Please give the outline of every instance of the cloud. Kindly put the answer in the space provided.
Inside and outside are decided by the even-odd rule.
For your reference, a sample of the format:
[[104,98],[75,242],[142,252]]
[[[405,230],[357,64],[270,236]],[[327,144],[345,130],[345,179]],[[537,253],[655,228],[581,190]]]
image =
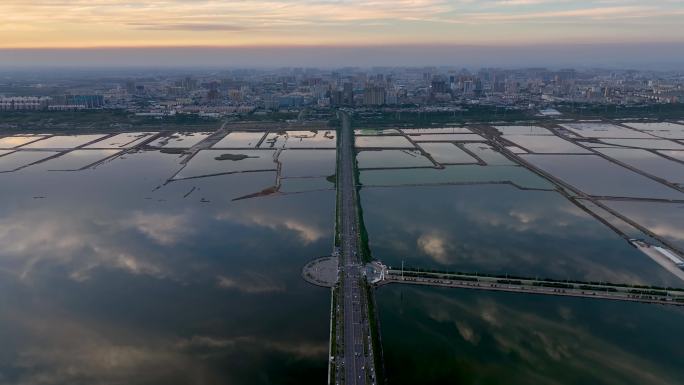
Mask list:
[[285,291],[285,285],[277,282],[272,278],[262,273],[251,272],[247,272],[239,276],[231,276],[221,275],[217,276],[217,287],[224,289],[233,289],[244,293],[255,294],[279,292]]
[[468,325],[467,323],[463,322],[456,321],[456,326],[459,332],[463,339],[475,345],[479,343],[480,339],[480,335],[475,332],[473,328]]
[[323,356],[328,352],[328,347],[326,343],[320,344],[303,341],[297,341],[295,342],[266,339],[255,336],[220,337],[197,335],[187,339],[182,339],[177,342],[175,346],[179,349],[184,350],[198,349],[231,350],[242,354],[246,347],[276,351],[284,353],[291,354],[300,358],[318,359]]
[[530,5],[547,4],[551,2],[548,0],[502,0],[496,2],[497,5],[508,6],[523,6]]
[[[426,333],[418,336],[426,338],[426,344],[451,349],[459,349],[458,341],[449,330],[441,325],[455,325],[461,338],[471,344],[481,340],[493,341],[491,346],[479,346],[478,349],[485,349],[489,360],[497,361],[497,357],[516,357],[516,377],[524,383],[557,383],[556,372],[558,368],[582,377],[607,379],[608,383],[615,385],[631,382],[664,385],[672,381],[678,372],[664,369],[658,361],[657,355],[643,356],[638,349],[622,344],[620,340],[603,335],[600,331],[607,327],[617,333],[625,332],[634,333],[634,322],[642,330],[648,330],[656,319],[651,317],[643,318],[618,315],[599,306],[587,308],[568,300],[566,305],[582,313],[581,317],[559,317],[558,312],[570,312],[554,301],[539,301],[533,297],[519,297],[511,302],[510,295],[497,295],[473,291],[460,292],[415,288],[402,288],[402,302],[411,304],[414,325],[406,325],[413,330],[426,329]],[[665,349],[676,349],[676,344],[660,341]],[[661,318],[674,315],[664,309]],[[401,311],[399,306],[393,310],[385,316]],[[480,361],[475,357],[471,362],[477,365]],[[443,324],[436,327],[427,321]],[[426,354],[436,354],[428,348]],[[635,309],[643,305],[631,304]],[[384,338],[397,338],[387,334]],[[411,346],[414,350],[422,347]]]
[[[50,385],[84,383],[115,383],[138,384],[163,383],[204,384],[208,382],[234,383],[245,372],[237,369],[246,358],[257,366],[264,363],[264,355],[275,354],[285,354],[294,359],[323,360],[327,355],[327,342],[307,339],[275,339],[256,334],[218,335],[213,334],[177,335],[178,329],[167,330],[162,327],[141,328],[125,324],[113,323],[108,319],[97,319],[97,312],[83,316],[45,305],[51,301],[39,299],[23,303],[8,312],[0,312],[0,324],[22,337],[4,342],[3,368],[13,374],[12,383],[19,385]],[[226,332],[235,332],[233,327]]]
[[[485,39],[490,43],[500,43],[504,30],[507,38],[516,37],[520,43],[539,37],[540,28],[531,26],[552,21],[566,23],[587,23],[589,31],[569,28],[544,31],[551,38],[560,34],[570,38],[614,37],[600,21],[614,23],[628,23],[635,20],[653,27],[647,34],[670,40],[673,33],[655,29],[666,22],[675,26],[683,11],[680,2],[659,2],[646,5],[627,0],[610,1],[490,0],[477,1],[467,0],[371,0],[321,1],[255,0],[233,1],[197,0],[191,2],[178,0],[161,0],[133,3],[126,0],[66,1],[35,0],[28,2],[20,0],[4,0],[0,5],[0,27],[9,34],[2,47],[51,47],[181,45],[225,45],[240,46],[250,44],[361,44],[372,40],[380,43],[395,42],[424,43],[428,42],[471,43]],[[503,27],[503,23],[520,25]]]
[[140,212],[133,213],[131,217],[121,220],[117,219],[101,223],[90,219],[85,220],[62,213],[28,212],[17,213],[0,220],[0,262],[5,271],[11,271],[24,280],[30,280],[34,270],[48,266],[60,265],[67,267],[68,275],[72,280],[83,281],[89,279],[93,271],[103,267],[125,271],[131,274],[152,276],[158,278],[169,277],[170,271],[156,257],[154,252],[139,254],[139,250],[119,241],[128,237],[131,230],[143,233],[148,237],[158,243],[171,244],[180,236],[177,227],[182,221],[157,214],[146,215]]
[[608,20],[625,19],[642,18],[658,16],[665,16],[665,14],[652,7],[634,6],[623,6],[619,7],[606,7],[586,8],[562,10],[536,12],[518,13],[471,13],[466,16],[474,22],[496,22],[519,21],[530,21],[546,19],[565,19],[566,22],[578,22],[584,20]]
[[91,272],[99,267],[108,266],[126,271],[135,275],[146,275],[161,278],[167,275],[167,272],[161,267],[149,261],[143,260],[131,254],[110,249],[96,248],[96,254],[99,258],[83,262],[80,266],[76,265],[69,277],[77,281],[84,281],[90,278]]
[[273,213],[262,213],[258,211],[252,211],[248,213],[239,213],[227,211],[216,215],[216,220],[227,220],[236,222],[245,225],[258,226],[267,228],[278,231],[287,230],[295,233],[302,243],[309,244],[315,242],[329,235],[328,229],[324,230],[318,227],[316,223],[306,222],[305,219],[296,218],[295,216],[285,216]]
[[122,223],[127,226],[131,226],[141,233],[163,246],[173,245],[177,243],[187,234],[192,232],[186,216],[181,214],[148,213],[139,211],[134,213],[127,218],[123,219]]
[[608,201],[601,202],[627,218],[632,220],[658,235],[675,243],[675,245],[684,250],[684,209],[684,205],[672,203],[635,202]]
[[449,251],[448,241],[443,236],[432,233],[430,234],[422,234],[417,239],[417,244],[420,250],[431,257],[436,261],[440,263],[447,264],[451,262],[449,259]]
[[171,30],[180,31],[197,31],[201,32],[208,31],[232,31],[234,32],[247,30],[248,28],[241,26],[225,24],[199,23],[187,23],[165,24],[139,24],[131,23],[136,29],[145,30],[157,30],[162,31],[166,30],[171,31]]
[[3,367],[9,371],[14,370],[13,384],[24,385],[53,385],[71,383],[147,383],[164,378],[171,373],[192,383],[192,375],[198,368],[190,357],[181,353],[168,342],[156,335],[159,330],[150,330],[144,333],[127,326],[113,324],[107,320],[97,319],[97,312],[82,317],[55,306],[53,299],[40,298],[15,305],[11,311],[0,312],[0,322],[2,326],[22,337],[5,341],[4,351],[10,354],[4,357]]
[[280,25],[377,20],[387,20],[399,18],[416,18],[432,16],[448,12],[454,8],[447,1],[435,0],[388,0],[332,2],[311,0],[297,1],[273,0],[219,1],[200,0],[191,2],[175,0],[167,1],[151,1],[131,6],[124,2],[115,0],[86,2],[79,0],[71,2],[55,2],[43,0],[34,0],[30,4],[16,0],[5,0],[1,7],[16,13],[4,17],[11,20],[32,20],[40,22],[49,22],[48,15],[58,21],[73,21],[86,15],[89,21],[104,24],[124,24],[137,21],[144,23],[163,25],[184,24],[192,22],[204,23],[217,20],[238,22],[255,25]]

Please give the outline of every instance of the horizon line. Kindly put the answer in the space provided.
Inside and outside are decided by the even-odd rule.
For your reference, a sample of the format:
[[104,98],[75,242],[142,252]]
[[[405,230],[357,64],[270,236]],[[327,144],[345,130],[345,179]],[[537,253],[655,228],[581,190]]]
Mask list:
[[199,44],[166,45],[162,44],[138,45],[94,45],[72,46],[28,46],[22,47],[0,46],[0,50],[4,51],[59,50],[137,49],[193,49],[202,48],[227,49],[252,48],[256,49],[309,48],[393,48],[446,47],[483,48],[511,48],[524,47],[528,48],[558,46],[627,46],[647,44],[664,45],[684,45],[684,40],[645,40],[641,41],[634,41],[574,42],[565,41],[522,43],[448,43],[441,42],[435,43],[370,43],[366,44],[344,43],[336,43],[332,44],[322,43],[262,44],[237,44],[233,45]]

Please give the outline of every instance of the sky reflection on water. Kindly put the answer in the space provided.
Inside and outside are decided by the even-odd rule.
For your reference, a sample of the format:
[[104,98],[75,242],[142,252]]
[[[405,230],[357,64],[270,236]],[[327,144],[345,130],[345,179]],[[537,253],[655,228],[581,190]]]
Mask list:
[[669,385],[682,383],[684,379],[680,350],[684,341],[679,330],[684,319],[684,311],[680,308],[598,300],[485,292],[465,290],[388,285],[377,292],[388,383],[392,385],[413,384],[545,384],[568,385],[590,384],[603,385]]
[[1,175],[0,194],[5,202],[0,209],[0,348],[0,383],[37,384],[145,383],[150,384],[305,384],[326,381],[329,292],[311,287],[300,278],[300,269],[309,259],[330,253],[334,215],[334,191],[328,191],[231,201],[235,198],[273,185],[275,173],[253,173],[162,184],[179,167],[177,155],[143,151],[84,172],[47,172],[37,169]]
[[676,278],[631,246],[607,227],[573,205],[557,192],[525,191],[506,185],[481,185],[473,186],[362,188],[361,198],[373,256],[392,266],[399,266],[403,260],[409,266],[446,269],[460,271],[535,276],[562,279],[607,280],[613,282],[669,284],[679,282]]

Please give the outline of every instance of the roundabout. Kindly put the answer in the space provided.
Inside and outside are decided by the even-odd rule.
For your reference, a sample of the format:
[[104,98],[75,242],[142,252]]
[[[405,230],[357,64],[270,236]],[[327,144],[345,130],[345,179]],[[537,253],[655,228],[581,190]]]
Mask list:
[[313,285],[331,288],[337,283],[339,267],[339,261],[337,257],[332,256],[328,256],[315,259],[307,263],[302,270],[302,278]]

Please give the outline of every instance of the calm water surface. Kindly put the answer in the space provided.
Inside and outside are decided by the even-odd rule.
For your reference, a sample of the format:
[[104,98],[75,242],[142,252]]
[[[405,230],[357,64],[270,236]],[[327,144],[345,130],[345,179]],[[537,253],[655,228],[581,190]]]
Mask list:
[[399,267],[403,260],[407,266],[499,274],[509,274],[560,279],[581,279],[595,281],[662,284],[677,284],[681,282],[598,221],[572,204],[559,193],[548,191],[526,191],[507,185],[363,188],[361,192],[365,224],[368,230],[372,255],[389,265]]
[[300,269],[310,258],[330,254],[334,216],[334,190],[231,201],[274,185],[275,172],[230,175],[162,184],[179,168],[178,155],[144,151],[81,172],[49,172],[33,166],[16,173],[0,174],[0,329],[0,383],[17,384],[316,384],[325,383],[327,367],[329,292],[307,285],[300,277]]
[[[201,150],[182,172],[179,154],[144,151],[109,160],[97,167],[76,172],[48,170],[78,168],[111,155],[135,136],[107,140],[106,150],[83,150],[0,176],[0,384],[324,384],[327,372],[329,291],[310,286],[300,278],[300,268],[312,258],[329,254],[332,246],[335,199],[334,185],[328,180],[335,167],[334,133],[291,132],[268,135],[260,150]],[[390,285],[377,292],[387,371],[390,384],[684,384],[684,366],[681,358],[683,310],[649,305]],[[465,165],[434,169],[361,171],[361,201],[373,256],[388,264],[477,272],[679,286],[680,282],[599,222],[552,190],[552,184],[512,162],[484,143],[464,143],[465,152],[451,143],[424,144],[436,150],[450,144],[469,160],[478,158],[488,165]],[[613,208],[680,245],[678,205],[635,205],[618,202]],[[0,157],[0,170],[10,170],[57,153],[23,152]],[[597,137],[641,137],[645,135],[622,127],[593,126],[579,130]],[[404,137],[357,137],[361,146],[411,147]],[[153,144],[168,148],[191,146],[209,134],[182,134]],[[587,175],[575,165],[562,164],[562,177],[569,175],[583,184]],[[232,138],[244,146],[255,147],[261,133]],[[361,163],[377,162],[376,155],[397,154],[393,151],[365,152]],[[278,184],[285,193],[245,199]],[[629,175],[630,188],[639,193],[651,189]],[[89,143],[91,137],[74,137],[58,146]],[[251,156],[243,160],[215,159],[228,153]],[[436,184],[502,182],[504,184],[449,186]],[[275,149],[285,147],[279,158],[282,168],[274,160]],[[201,177],[246,170],[258,172]],[[379,159],[395,168],[396,158]],[[172,175],[188,179],[167,182]],[[659,220],[643,220],[654,212]],[[469,130],[448,128],[457,134]],[[425,183],[437,186],[404,186]]]
[[439,288],[412,287],[389,285],[378,290],[377,295],[383,342],[386,371],[389,385],[416,384],[492,384],[511,385],[544,384],[567,385],[674,385],[684,383],[684,368],[681,351],[684,338],[680,332],[684,319],[684,311],[678,308],[586,299],[524,295]]

